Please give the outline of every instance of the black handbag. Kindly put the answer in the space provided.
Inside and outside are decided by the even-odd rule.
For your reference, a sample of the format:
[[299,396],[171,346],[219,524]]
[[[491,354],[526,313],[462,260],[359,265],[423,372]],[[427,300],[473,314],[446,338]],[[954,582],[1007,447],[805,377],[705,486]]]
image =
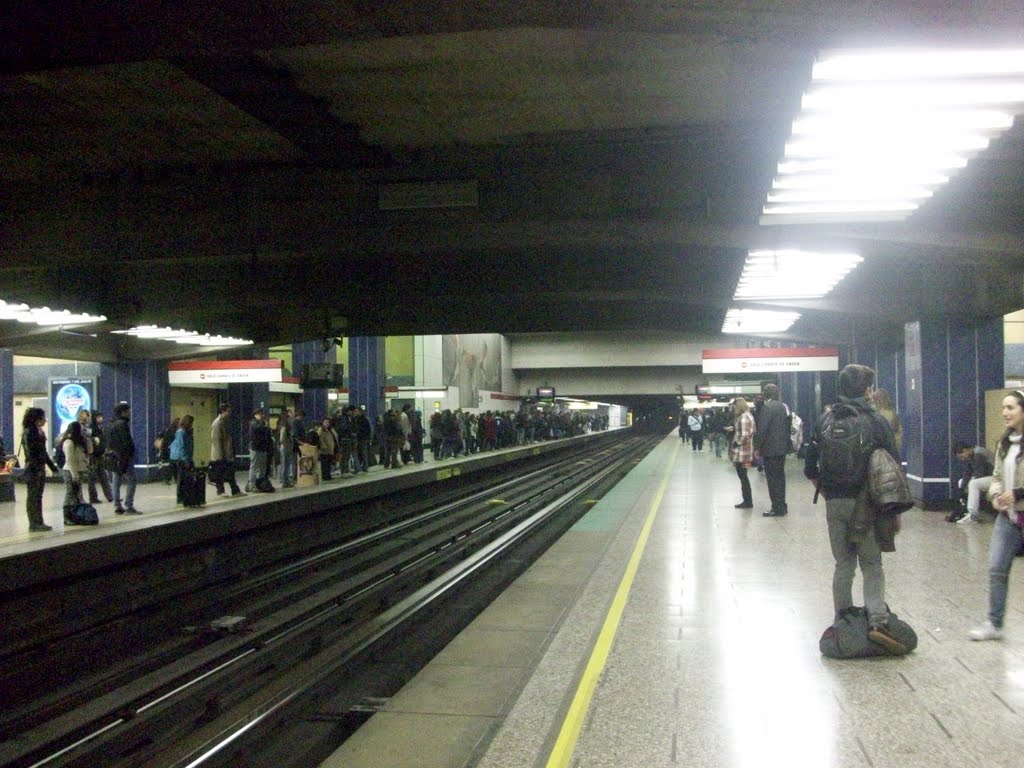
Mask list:
[[231,462],[224,460],[218,460],[216,461],[211,461],[207,469],[207,475],[210,482],[217,483],[228,482],[233,474],[233,467]]

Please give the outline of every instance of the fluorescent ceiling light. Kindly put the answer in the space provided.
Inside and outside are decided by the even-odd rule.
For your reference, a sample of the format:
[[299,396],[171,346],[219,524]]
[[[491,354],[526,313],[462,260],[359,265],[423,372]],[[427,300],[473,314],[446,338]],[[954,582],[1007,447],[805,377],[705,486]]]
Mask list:
[[139,326],[123,331],[113,331],[113,333],[133,336],[142,339],[152,339],[201,346],[241,346],[254,344],[252,340],[198,333],[194,331],[179,330],[151,325]]
[[800,313],[763,310],[741,309],[731,309],[727,311],[722,329],[722,333],[739,333],[756,335],[760,334],[785,332],[800,318]]
[[804,96],[760,219],[762,224],[900,220],[907,217],[999,135],[1014,125],[1015,116],[1024,110],[1024,50],[944,50],[908,49],[829,52],[821,57],[812,70],[812,80]]
[[48,307],[34,308],[24,304],[9,303],[4,301],[0,301],[0,320],[15,320],[22,323],[33,323],[40,326],[66,326],[91,324],[106,321],[106,317],[101,315],[95,316],[85,313],[73,313],[68,310],[52,310]]
[[877,51],[868,59],[858,51],[837,52],[815,64],[812,74],[814,80],[831,82],[875,80],[880,81],[908,78],[974,76],[1017,75],[1024,74],[1024,66],[1019,50],[984,50],[964,49],[931,51],[908,49],[909,50]]
[[751,251],[748,256],[734,296],[734,300],[763,300],[820,298],[828,294],[840,280],[864,260],[859,255],[851,253],[824,253],[789,249],[773,251],[769,250]]

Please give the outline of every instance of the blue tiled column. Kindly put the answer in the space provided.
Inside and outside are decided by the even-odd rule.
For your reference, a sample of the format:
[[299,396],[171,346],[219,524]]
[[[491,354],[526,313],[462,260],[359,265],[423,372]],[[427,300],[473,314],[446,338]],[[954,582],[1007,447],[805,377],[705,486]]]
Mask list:
[[876,371],[876,388],[885,389],[889,394],[897,413],[902,412],[902,407],[905,396],[905,375],[902,349],[876,349],[873,361],[863,363],[871,366]]
[[[328,362],[328,356],[332,351],[324,352],[322,342],[317,340],[293,344],[292,349],[292,372],[294,376],[300,376],[304,364]],[[309,389],[303,391],[301,407],[306,413],[307,423],[314,426],[319,424],[320,420],[328,414],[328,404],[327,391],[322,389]]]
[[904,439],[903,446],[912,492],[924,506],[938,506],[948,501],[950,496],[950,478],[954,473],[951,454],[951,443],[960,439],[977,443],[984,439],[984,394],[986,390],[1001,388],[1004,384],[1003,361],[1003,318],[995,318],[984,323],[968,327],[943,321],[917,321],[905,325],[906,377],[905,405],[903,409]]
[[800,374],[796,373],[779,373],[780,396],[782,401],[792,407],[796,407],[797,387],[797,379]]
[[816,402],[815,393],[816,372],[804,372],[796,374],[795,394],[793,400],[795,404],[795,410],[804,422],[804,437],[807,439],[816,422],[817,417],[820,412],[820,408]]
[[[241,463],[243,467],[247,466],[249,448],[248,427],[252,419],[253,411],[258,407],[266,407],[269,400],[269,383],[241,383],[228,385],[226,401],[231,407],[231,419],[232,443],[236,456],[245,457]],[[263,360],[268,358],[267,348],[250,347],[240,351],[236,351],[217,356],[222,360]]]
[[13,445],[14,435],[14,425],[11,418],[18,418],[19,414],[13,414],[14,392],[14,378],[13,351],[9,349],[0,349],[0,437],[9,453],[16,453],[17,447]]
[[136,446],[136,464],[148,464],[155,461],[153,442],[170,424],[170,389],[166,361],[142,361],[113,364],[101,364],[98,386],[98,403],[96,407],[105,414],[107,427],[113,423],[115,405],[126,401],[131,407],[131,433]]
[[[252,420],[252,414],[257,407],[266,408],[269,400],[269,383],[264,383],[228,384],[227,401],[231,408],[231,417],[232,439],[236,456],[243,456],[248,457],[249,447],[249,425]],[[246,465],[244,460],[241,465]]]
[[[825,406],[836,402],[838,391],[838,372],[818,372],[818,382],[821,411]],[[840,370],[845,364],[841,357],[839,363]]]
[[364,408],[371,423],[375,423],[378,415],[386,410],[383,394],[383,388],[386,376],[385,365],[385,337],[353,337],[348,340],[349,360],[350,403]]

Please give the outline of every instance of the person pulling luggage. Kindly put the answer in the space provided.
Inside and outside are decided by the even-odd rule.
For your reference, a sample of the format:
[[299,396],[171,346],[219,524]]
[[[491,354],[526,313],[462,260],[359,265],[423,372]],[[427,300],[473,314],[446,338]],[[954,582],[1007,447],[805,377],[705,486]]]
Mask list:
[[181,418],[177,429],[169,447],[169,459],[174,469],[174,475],[177,479],[176,488],[176,503],[184,504],[183,488],[188,482],[187,476],[194,463],[194,436],[193,429],[194,419],[192,415],[187,414]]

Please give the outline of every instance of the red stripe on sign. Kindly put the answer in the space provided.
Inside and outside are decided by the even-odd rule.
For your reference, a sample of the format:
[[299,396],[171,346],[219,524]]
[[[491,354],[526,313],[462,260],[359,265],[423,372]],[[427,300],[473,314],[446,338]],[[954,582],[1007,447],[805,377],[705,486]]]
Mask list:
[[521,396],[515,395],[510,395],[502,393],[495,393],[493,392],[489,394],[491,399],[517,401],[522,399]]
[[265,360],[240,360],[218,361],[178,361],[168,363],[168,371],[176,371],[232,370],[239,369],[278,369],[282,367],[282,361],[275,359]]
[[752,348],[750,349],[707,349],[702,351],[702,359],[777,358],[816,357],[838,357],[838,348]]

